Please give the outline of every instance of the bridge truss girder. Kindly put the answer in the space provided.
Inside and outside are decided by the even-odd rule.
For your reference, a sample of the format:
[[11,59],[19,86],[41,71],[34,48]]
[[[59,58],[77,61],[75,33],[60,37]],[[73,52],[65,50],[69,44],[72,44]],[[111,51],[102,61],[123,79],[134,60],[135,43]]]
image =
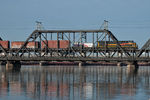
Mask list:
[[[8,59],[14,58],[22,60],[25,58],[32,60],[30,61],[35,60],[36,56],[40,61],[40,57],[48,60],[52,60],[52,58],[56,58],[54,60],[58,58],[63,60],[68,59],[74,58],[78,58],[78,61],[81,57],[83,60],[90,59],[91,59],[91,61],[95,59],[96,61],[98,60],[102,60],[103,58],[116,59],[116,58],[121,59],[125,57],[128,58],[132,58],[136,57],[138,50],[136,49],[122,48],[119,43],[117,38],[108,30],[36,30],[32,32],[21,47],[22,48],[14,49],[16,48],[11,48],[7,50],[1,47],[0,45],[0,52],[2,52],[5,54],[5,58]],[[68,48],[50,48],[49,49],[47,41],[50,40],[57,40],[57,42],[60,40],[66,40],[70,41],[70,44]],[[110,48],[101,48],[97,47],[97,45],[98,41],[113,41],[117,44],[117,48],[112,49]],[[28,42],[39,42],[41,47],[41,45],[42,40],[45,45],[45,48],[27,48],[27,46]],[[73,47],[73,44],[77,42],[81,43],[84,42],[89,42],[94,44],[94,46],[90,48],[78,47]],[[148,56],[149,54],[149,50],[147,54]]]
[[150,44],[150,38],[142,47],[137,53],[136,57],[140,57],[144,55],[141,54],[145,53],[145,57],[147,55],[149,57]]
[[[13,52],[13,54],[11,55],[20,56],[20,57],[28,53],[28,55],[38,56],[48,56],[49,53],[49,56],[66,56],[64,57],[71,56],[84,57],[88,57],[92,55],[92,56],[97,57],[105,56],[106,58],[109,54],[109,57],[113,57],[116,52],[124,54],[124,56],[128,57],[131,55],[123,48],[122,48],[118,42],[118,40],[110,31],[106,30],[34,30],[31,35],[27,38],[25,42],[22,46],[22,47],[17,50],[19,51]],[[47,42],[49,40],[58,40],[56,41],[63,40],[69,40],[70,42],[69,48],[65,49],[59,48],[55,49],[49,48]],[[100,41],[114,41],[117,45],[116,51],[115,49],[114,51],[107,49],[109,48],[105,48],[102,50],[98,48],[97,47],[97,42]],[[41,44],[42,41],[47,41],[43,43],[46,45],[46,48],[41,48],[37,50],[32,50],[32,51],[27,48],[26,49],[26,45],[31,41],[33,42],[37,41]],[[78,48],[74,48],[72,47],[75,42],[83,42],[83,41],[80,40],[84,38],[84,42],[90,42],[89,41],[94,44],[94,47],[90,48],[82,48],[84,47]],[[88,38],[89,37],[91,38]]]

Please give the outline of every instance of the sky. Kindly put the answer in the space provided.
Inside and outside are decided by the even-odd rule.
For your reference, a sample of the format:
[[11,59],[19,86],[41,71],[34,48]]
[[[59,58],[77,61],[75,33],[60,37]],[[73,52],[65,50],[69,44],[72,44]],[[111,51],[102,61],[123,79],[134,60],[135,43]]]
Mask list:
[[36,29],[36,23],[34,22],[38,21],[42,22],[44,29],[49,29],[47,30],[54,29],[99,29],[103,22],[105,20],[109,21],[108,26],[110,31],[116,36],[118,40],[134,40],[139,46],[140,48],[150,37],[150,0],[0,0],[0,38],[1,36],[4,40],[17,41],[25,41],[28,36]]

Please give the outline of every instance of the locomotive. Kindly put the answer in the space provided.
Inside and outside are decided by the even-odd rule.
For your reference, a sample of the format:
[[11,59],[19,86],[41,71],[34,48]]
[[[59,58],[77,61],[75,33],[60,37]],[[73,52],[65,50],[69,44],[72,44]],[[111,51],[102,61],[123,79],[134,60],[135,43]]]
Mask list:
[[[100,48],[114,48],[114,49],[118,47],[117,43],[116,43],[113,41],[98,41],[97,43],[97,47]],[[118,41],[118,42],[122,48],[124,48],[137,49],[138,47],[138,45],[133,41]]]

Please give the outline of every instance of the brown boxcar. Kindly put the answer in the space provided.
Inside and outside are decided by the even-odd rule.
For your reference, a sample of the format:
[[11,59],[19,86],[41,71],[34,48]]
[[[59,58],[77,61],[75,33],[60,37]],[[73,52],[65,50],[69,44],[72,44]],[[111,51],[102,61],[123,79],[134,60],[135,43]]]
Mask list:
[[8,49],[10,46],[10,41],[0,41],[1,46],[6,49]]
[[30,42],[27,44],[27,48],[39,48],[39,42]]
[[[46,45],[48,45],[48,48],[57,48],[57,43],[58,45],[57,40],[47,40],[49,41],[44,40],[43,42],[42,40],[42,44],[41,48],[46,48]],[[46,44],[45,45],[45,43],[46,43]]]
[[[11,48],[19,48],[26,42],[22,41],[15,41],[11,42]],[[39,48],[39,42],[29,42],[26,47],[29,48]]]
[[68,48],[70,43],[68,40],[59,40],[59,48]]
[[24,43],[24,41],[15,41],[11,42],[11,48],[20,48]]

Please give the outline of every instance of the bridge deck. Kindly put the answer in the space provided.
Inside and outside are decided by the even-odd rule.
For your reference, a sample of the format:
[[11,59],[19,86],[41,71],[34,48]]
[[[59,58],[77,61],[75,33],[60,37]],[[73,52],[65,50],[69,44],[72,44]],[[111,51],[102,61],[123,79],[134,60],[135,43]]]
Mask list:
[[92,57],[86,57],[88,58],[80,57],[29,57],[31,58],[25,57],[2,57],[4,58],[0,58],[0,61],[61,61],[59,62],[66,61],[74,62],[77,61],[84,61],[82,62],[90,61],[95,62],[102,61],[111,62],[109,61],[120,62],[126,62],[124,61],[130,62],[134,61],[143,62],[149,62],[150,60],[150,58],[148,57],[142,57],[138,58],[128,57],[129,58],[125,57],[120,58],[116,57],[111,58],[105,57],[100,57],[102,58],[98,57],[100,58]]

